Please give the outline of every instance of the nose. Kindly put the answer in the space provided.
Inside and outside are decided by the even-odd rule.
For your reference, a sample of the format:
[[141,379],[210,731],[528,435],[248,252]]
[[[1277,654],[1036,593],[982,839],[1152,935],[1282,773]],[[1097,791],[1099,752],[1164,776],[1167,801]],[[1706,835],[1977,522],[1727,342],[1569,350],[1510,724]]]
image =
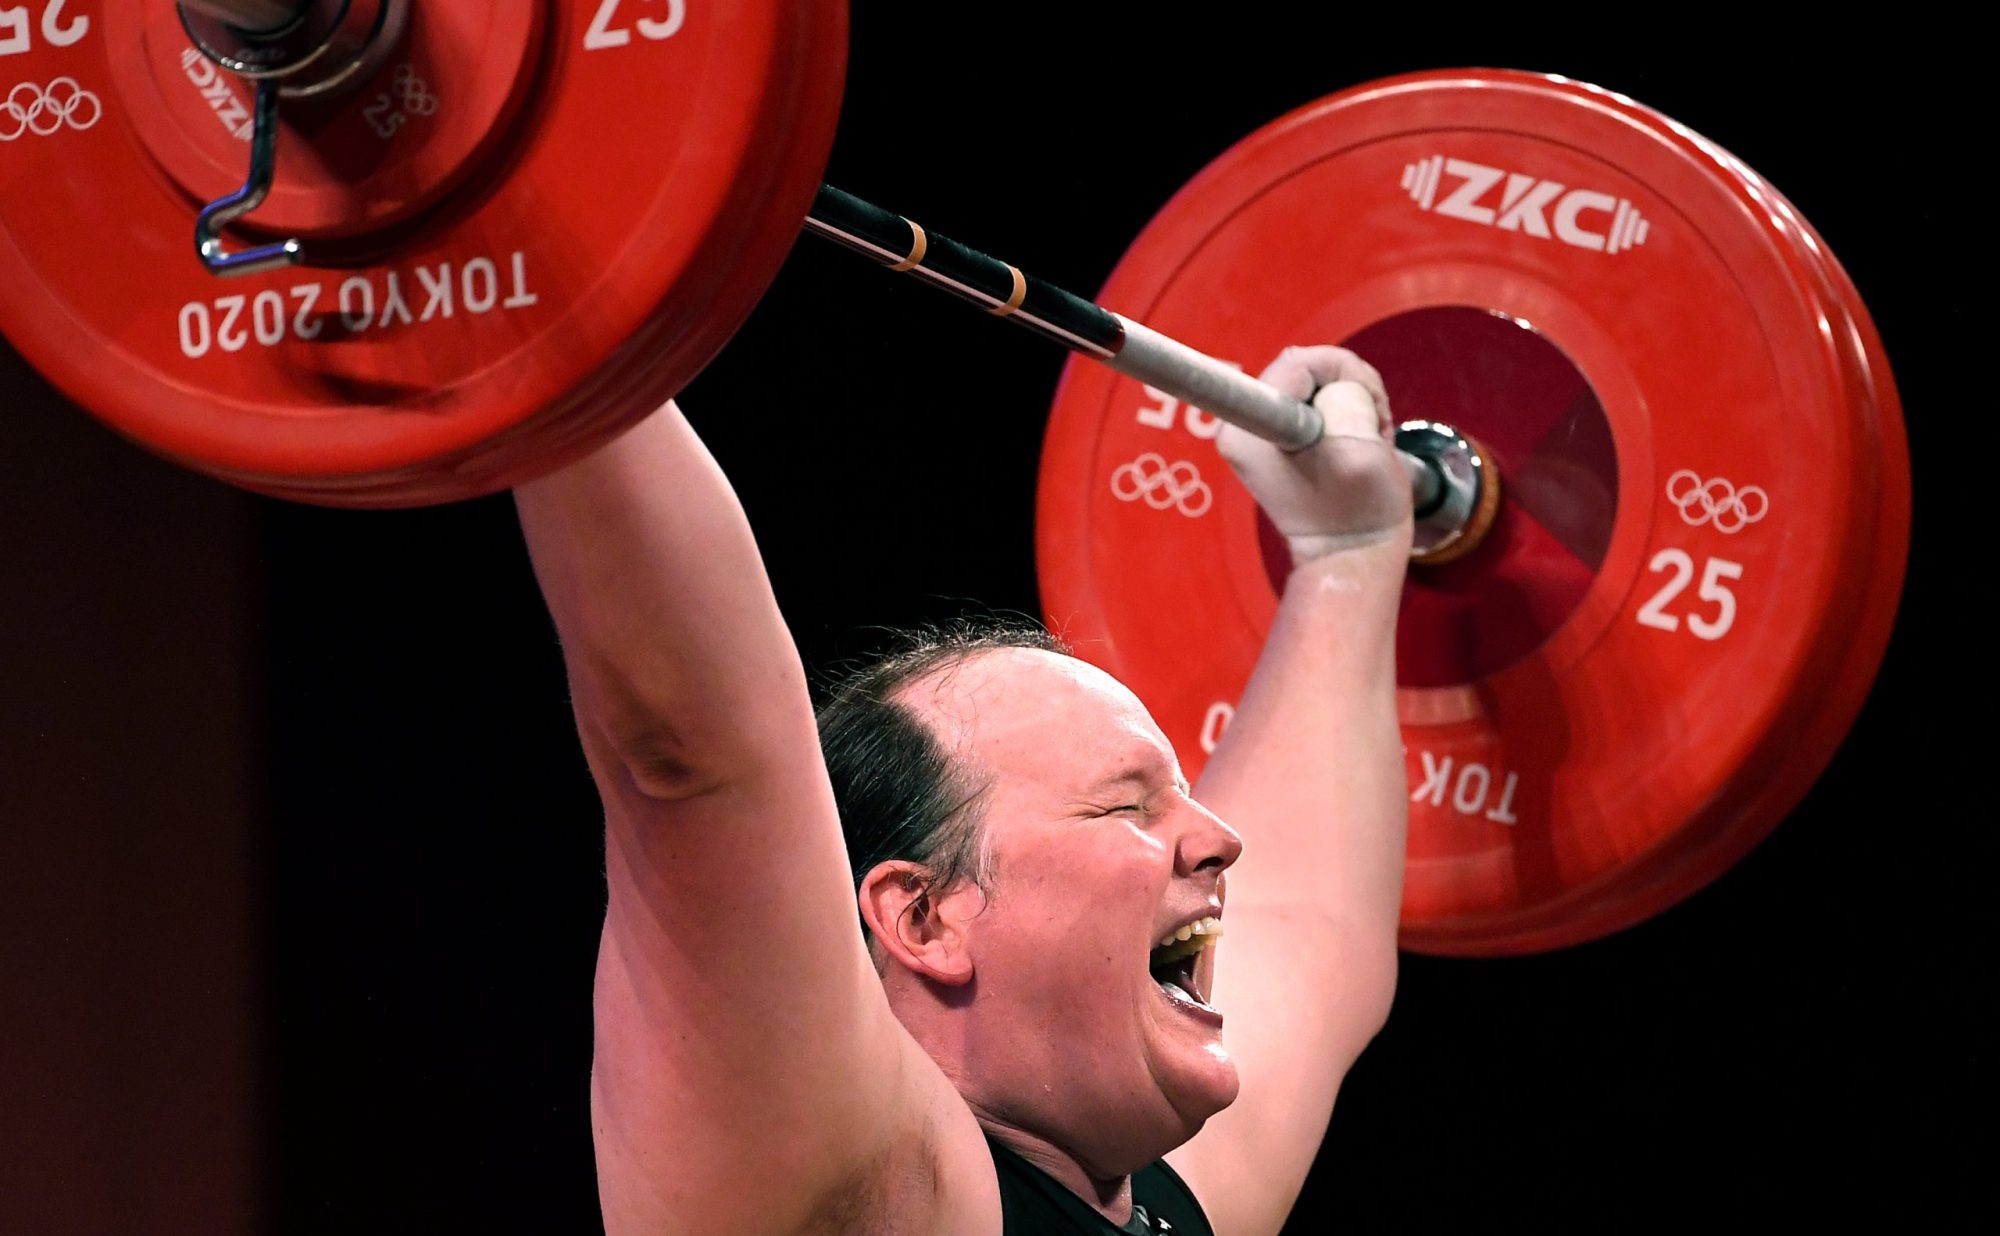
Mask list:
[[1231,827],[1192,798],[1186,800],[1176,851],[1176,874],[1186,876],[1208,873],[1218,875],[1236,862],[1242,852],[1242,839]]

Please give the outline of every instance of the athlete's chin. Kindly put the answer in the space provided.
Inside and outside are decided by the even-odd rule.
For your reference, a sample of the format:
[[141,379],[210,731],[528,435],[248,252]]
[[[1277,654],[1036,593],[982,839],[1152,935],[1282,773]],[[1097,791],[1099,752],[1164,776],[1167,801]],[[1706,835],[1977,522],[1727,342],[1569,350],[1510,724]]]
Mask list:
[[1205,1005],[1193,1006],[1161,998],[1153,1004],[1156,1010],[1165,1005],[1167,1016],[1153,1019],[1150,1030],[1152,1073],[1183,1122],[1193,1121],[1193,1128],[1234,1101],[1240,1086],[1237,1070],[1224,1041],[1221,1013]]
[[1218,1041],[1186,1054],[1174,1070],[1170,1098],[1176,1111],[1189,1126],[1187,1136],[1192,1136],[1206,1120],[1229,1106],[1239,1094],[1240,1081],[1236,1068],[1222,1044]]

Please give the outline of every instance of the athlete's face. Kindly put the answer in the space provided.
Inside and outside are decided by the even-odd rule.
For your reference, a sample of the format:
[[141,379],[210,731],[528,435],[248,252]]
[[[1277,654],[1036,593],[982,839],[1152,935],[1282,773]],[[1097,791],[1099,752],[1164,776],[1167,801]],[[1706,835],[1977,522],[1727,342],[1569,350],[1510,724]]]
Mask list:
[[914,684],[904,695],[985,792],[982,813],[992,893],[966,929],[971,968],[960,1089],[982,1116],[1047,1138],[1105,1178],[1127,1173],[1185,1140],[1236,1096],[1238,1079],[1223,1043],[1222,1014],[1206,1004],[1216,958],[1212,949],[1173,966],[1153,947],[1184,924],[1221,913],[1221,875],[1241,851],[1237,834],[1193,800],[1170,745],[1137,697],[1103,672],[1072,658],[1028,649],[986,652],[950,672]]

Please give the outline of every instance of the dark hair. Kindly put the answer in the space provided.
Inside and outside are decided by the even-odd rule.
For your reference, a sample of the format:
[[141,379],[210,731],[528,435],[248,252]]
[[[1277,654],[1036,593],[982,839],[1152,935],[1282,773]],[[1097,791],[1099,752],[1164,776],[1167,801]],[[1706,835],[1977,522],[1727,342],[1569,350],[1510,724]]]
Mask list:
[[816,713],[822,752],[833,788],[856,890],[865,874],[884,861],[908,861],[925,867],[927,888],[939,893],[967,880],[985,889],[978,803],[986,788],[958,767],[913,710],[893,698],[902,687],[935,671],[951,669],[982,652],[1004,648],[1028,648],[1067,654],[1064,644],[1038,625],[1021,619],[965,619],[950,627],[893,632],[890,649],[837,681]]

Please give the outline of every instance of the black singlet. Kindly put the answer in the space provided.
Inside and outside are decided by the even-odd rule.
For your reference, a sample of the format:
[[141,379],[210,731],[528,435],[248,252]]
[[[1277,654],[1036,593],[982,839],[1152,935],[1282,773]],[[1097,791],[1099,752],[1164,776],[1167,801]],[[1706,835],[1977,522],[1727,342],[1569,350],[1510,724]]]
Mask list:
[[1082,1199],[1025,1159],[988,1137],[995,1165],[1002,1205],[1004,1236],[1215,1236],[1201,1207],[1180,1177],[1161,1159],[1133,1174],[1130,1184],[1134,1206],[1130,1223],[1121,1228],[1088,1206]]

